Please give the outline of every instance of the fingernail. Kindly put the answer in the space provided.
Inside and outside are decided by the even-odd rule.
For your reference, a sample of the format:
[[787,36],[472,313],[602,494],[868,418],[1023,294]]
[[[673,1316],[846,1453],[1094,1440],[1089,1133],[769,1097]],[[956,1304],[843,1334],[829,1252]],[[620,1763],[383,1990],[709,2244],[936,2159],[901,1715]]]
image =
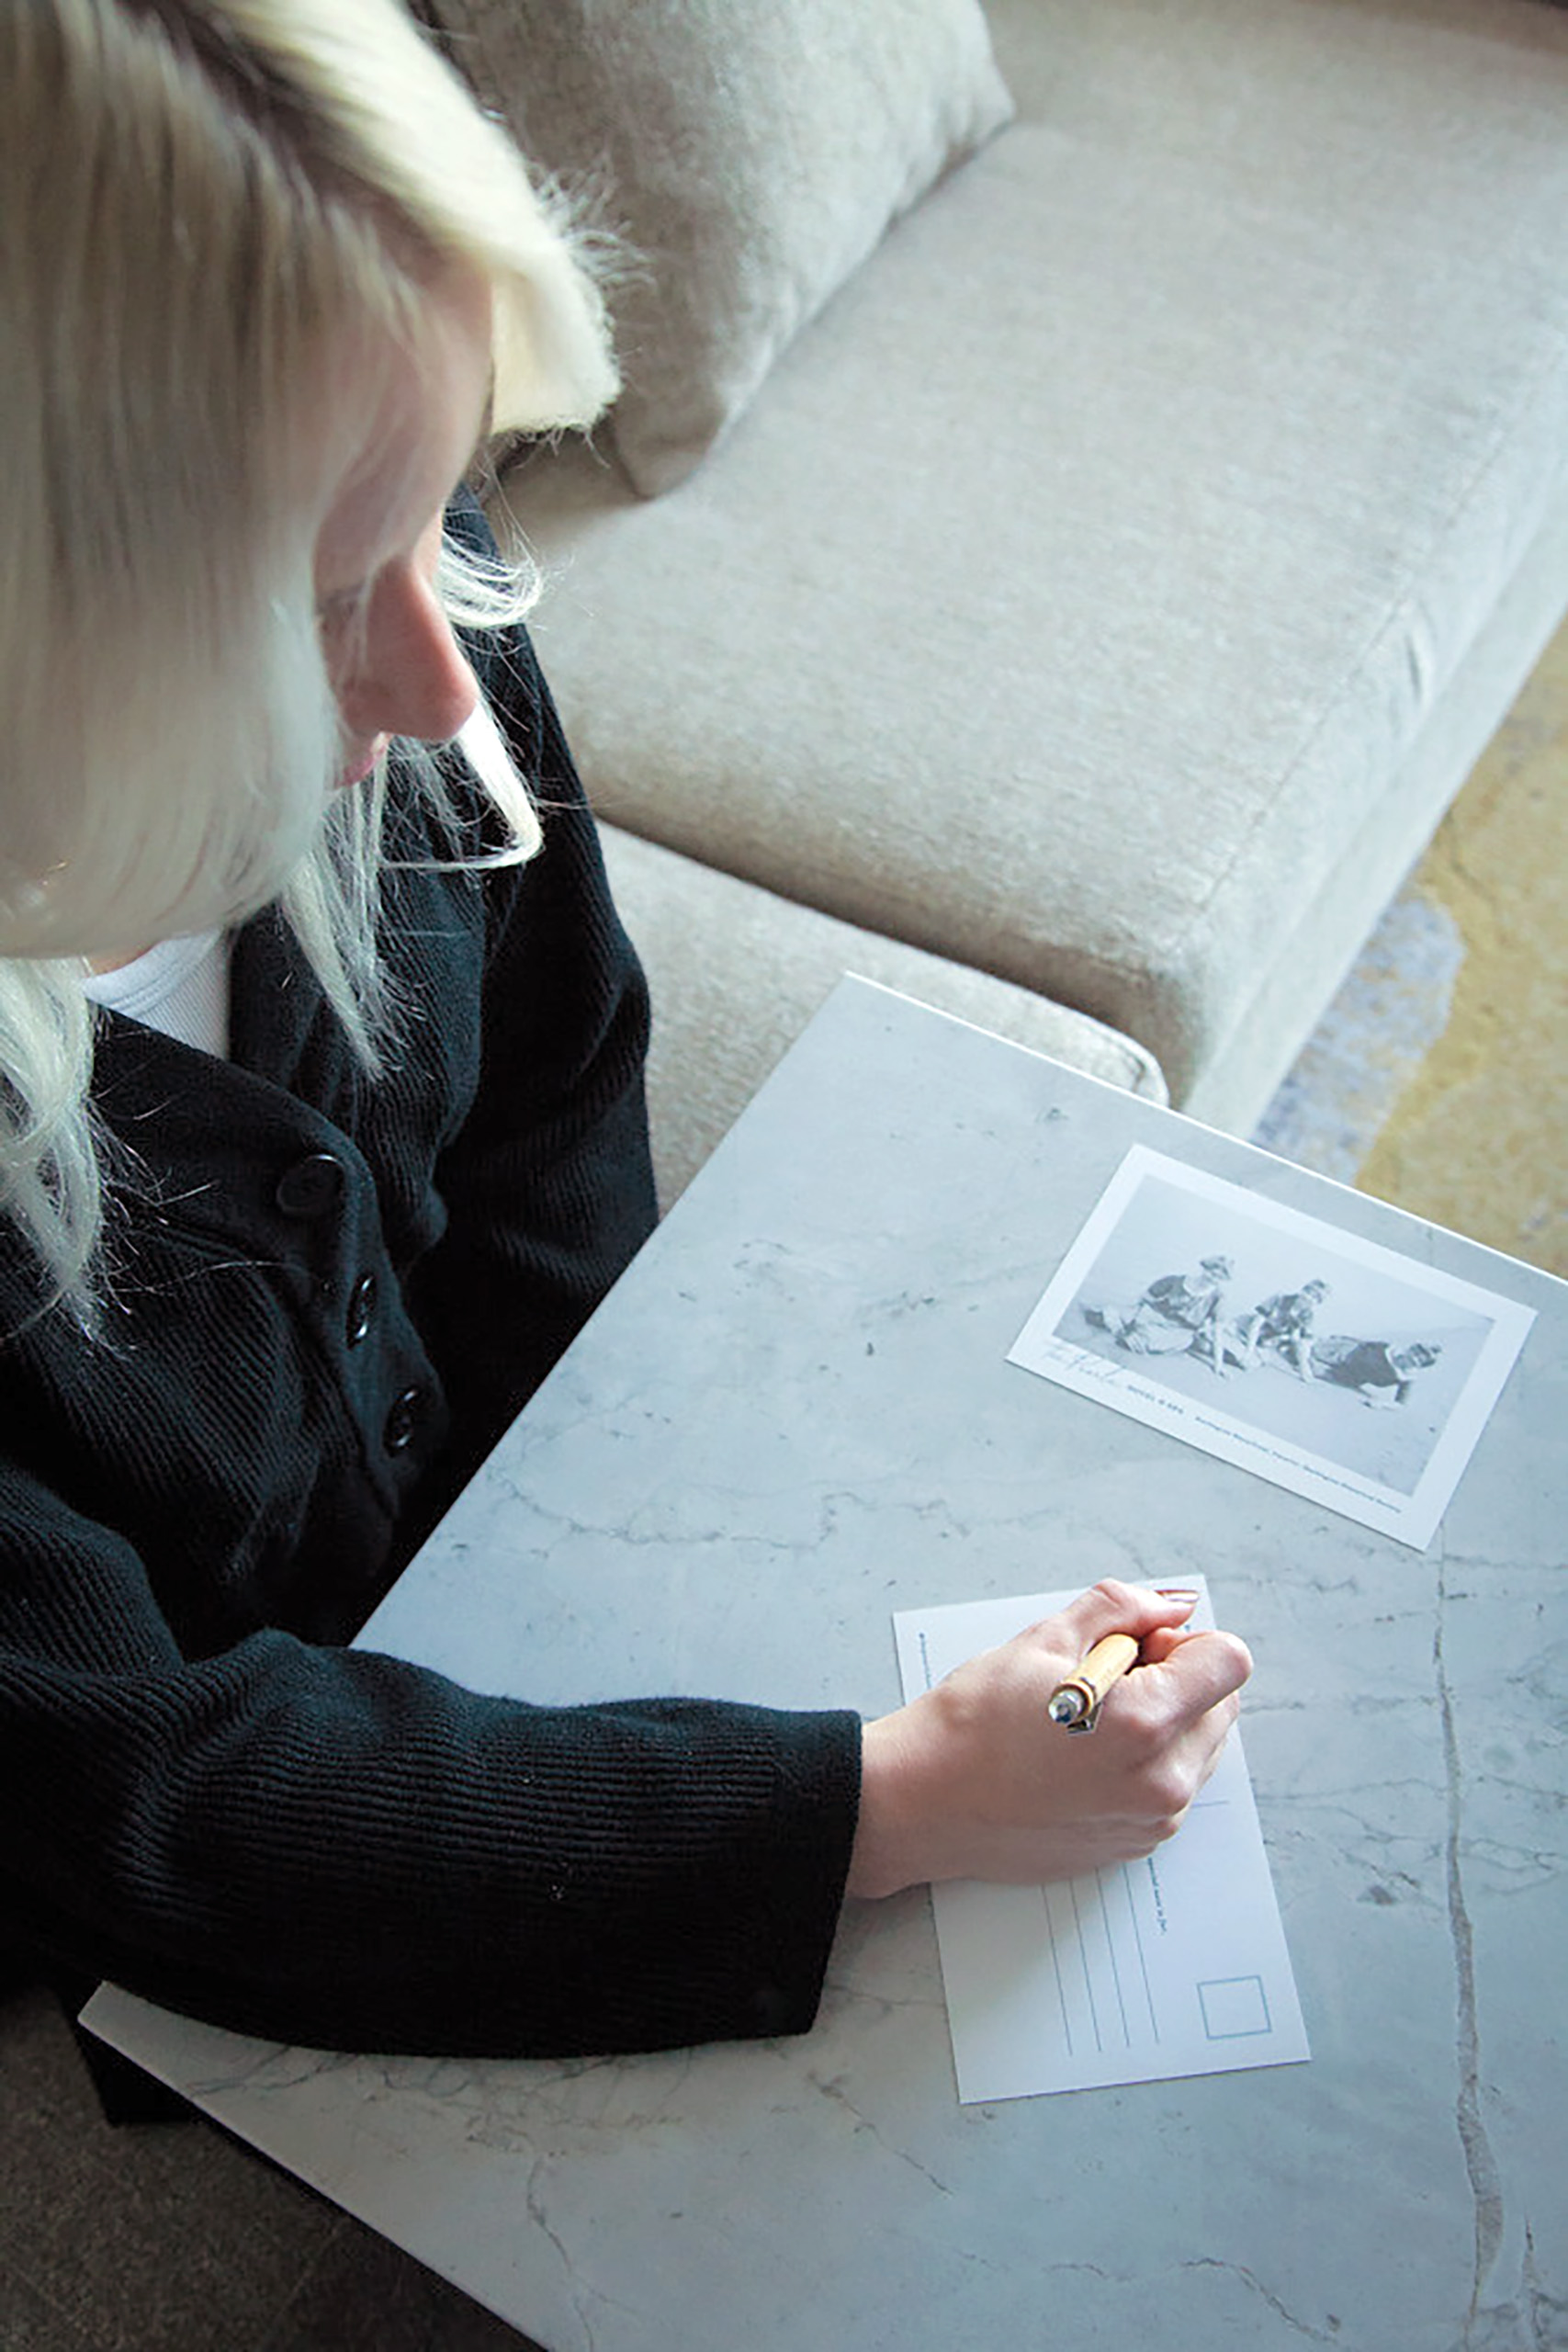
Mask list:
[[1190,1588],[1178,1588],[1157,1587],[1154,1588],[1161,1597],[1175,1600],[1181,1600],[1195,1605],[1199,1598],[1197,1590]]

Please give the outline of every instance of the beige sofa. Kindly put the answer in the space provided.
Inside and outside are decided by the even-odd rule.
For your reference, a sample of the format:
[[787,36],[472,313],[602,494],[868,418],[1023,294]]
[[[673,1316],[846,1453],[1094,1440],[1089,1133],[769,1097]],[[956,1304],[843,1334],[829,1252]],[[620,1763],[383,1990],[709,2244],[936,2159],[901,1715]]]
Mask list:
[[678,1189],[842,968],[859,969],[1231,1130],[1248,1132],[1568,604],[1568,11],[1529,0],[434,0],[456,53],[543,167],[597,189],[603,214],[644,256],[615,301],[627,390],[592,445],[534,450],[504,478],[506,501],[553,573],[536,631],[656,986],[655,1127],[665,1193]]

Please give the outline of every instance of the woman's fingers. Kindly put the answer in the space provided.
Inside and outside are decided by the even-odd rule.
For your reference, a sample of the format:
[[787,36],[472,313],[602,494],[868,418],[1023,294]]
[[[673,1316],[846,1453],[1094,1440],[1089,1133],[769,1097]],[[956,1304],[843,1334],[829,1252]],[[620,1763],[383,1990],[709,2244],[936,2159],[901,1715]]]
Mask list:
[[1193,1590],[1174,1586],[1165,1589],[1105,1578],[1088,1589],[1064,1610],[1030,1631],[1046,1638],[1056,1647],[1078,1645],[1070,1664],[1076,1666],[1096,1641],[1113,1631],[1132,1633],[1143,1640],[1158,1629],[1179,1625],[1190,1615],[1197,1597]]
[[[1143,1744],[1141,1784],[1160,1837],[1171,1835],[1215,1769],[1240,1709],[1240,1690],[1251,1672],[1251,1655],[1236,1636],[1218,1632],[1185,1633],[1153,1635],[1145,1648],[1153,1654],[1107,1700],[1100,1728],[1113,1738],[1120,1735]],[[1111,1703],[1120,1694],[1121,1705],[1113,1713]]]
[[1146,1702],[1158,1697],[1170,1723],[1196,1719],[1239,1691],[1252,1672],[1252,1658],[1245,1644],[1235,1635],[1224,1632],[1189,1632],[1180,1628],[1159,1628],[1145,1638],[1139,1668],[1135,1669],[1138,1695]]

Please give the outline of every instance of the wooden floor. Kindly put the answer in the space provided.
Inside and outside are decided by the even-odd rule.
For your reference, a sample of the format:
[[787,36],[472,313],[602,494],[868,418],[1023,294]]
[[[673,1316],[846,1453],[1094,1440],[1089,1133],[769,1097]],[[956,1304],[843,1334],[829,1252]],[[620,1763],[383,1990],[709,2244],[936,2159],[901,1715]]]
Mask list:
[[114,2128],[106,2123],[66,2023],[50,1995],[31,1989],[0,1997],[0,2346],[4,2352],[518,2352],[526,2341],[383,2241],[201,2120]]

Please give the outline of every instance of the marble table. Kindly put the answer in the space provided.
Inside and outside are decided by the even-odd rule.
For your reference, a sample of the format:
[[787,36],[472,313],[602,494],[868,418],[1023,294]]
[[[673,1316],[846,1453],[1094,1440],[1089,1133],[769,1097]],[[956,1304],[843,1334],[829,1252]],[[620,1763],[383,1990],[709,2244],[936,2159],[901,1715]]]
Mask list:
[[[971,2107],[957,2103],[928,1895],[846,1914],[817,2030],[798,2040],[605,2062],[472,2064],[336,2055],[243,2042],[101,1992],[92,2022],[222,2121],[558,2352],[693,2352],[1156,2345],[1163,2351],[1515,2352],[1568,2345],[1568,2072],[1563,2056],[1568,1291],[1549,1278],[867,984],[846,981],[728,1138],[378,1614],[366,1638],[478,1683],[558,1700],[677,1688],[800,1705],[896,1703],[893,1608],[1199,1568],[1256,1656],[1246,1747],[1314,2050],[1308,2064]],[[1417,1552],[1006,1363],[1008,1347],[1131,1143],[1145,1143],[1532,1305],[1539,1318],[1432,1545]]]

